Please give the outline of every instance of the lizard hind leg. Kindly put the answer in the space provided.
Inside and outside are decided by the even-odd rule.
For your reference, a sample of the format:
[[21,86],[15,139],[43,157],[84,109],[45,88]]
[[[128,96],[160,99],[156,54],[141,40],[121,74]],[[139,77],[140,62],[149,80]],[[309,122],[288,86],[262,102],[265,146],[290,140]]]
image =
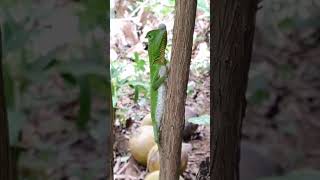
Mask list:
[[158,125],[154,126],[153,125],[154,135],[154,139],[157,145],[158,143],[159,145],[159,130]]
[[159,87],[158,91],[157,106],[155,116],[157,127],[157,135],[159,139],[159,134],[162,133],[158,131],[160,131],[160,126],[162,118],[163,119],[165,107],[166,90],[166,88],[164,84],[163,84]]

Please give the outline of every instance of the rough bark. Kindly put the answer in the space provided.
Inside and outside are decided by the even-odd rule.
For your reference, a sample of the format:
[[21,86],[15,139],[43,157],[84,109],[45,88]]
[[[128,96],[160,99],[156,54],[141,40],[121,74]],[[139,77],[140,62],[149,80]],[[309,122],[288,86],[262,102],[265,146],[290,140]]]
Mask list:
[[2,70],[2,37],[1,26],[0,28],[0,167],[1,165],[0,172],[0,179],[2,180],[3,179],[10,180],[10,159],[9,140],[8,123],[7,118],[6,107],[4,89],[4,82]]
[[212,150],[210,154],[211,158],[210,177],[215,180],[239,180],[239,174],[240,145],[242,121],[245,115],[246,103],[245,94],[247,86],[248,77],[248,73],[250,65],[254,32],[256,9],[257,11],[257,4],[256,0],[238,1],[240,0],[214,0],[211,7],[213,19],[211,22],[211,44],[212,59],[210,76],[211,78],[211,90],[212,94],[210,100],[212,102],[211,121],[211,142]]
[[[106,138],[106,143],[107,147],[106,156],[106,179],[110,179],[110,180],[114,179],[113,176],[113,159],[114,159],[113,155],[114,155],[113,151],[114,135],[113,131],[114,119],[114,110],[112,104],[111,80],[110,63],[110,58],[109,53],[110,55],[110,33],[106,33],[106,54],[106,58],[107,80],[109,83],[109,88],[106,89],[107,99],[107,113],[109,116],[109,118],[107,118],[107,122],[106,133],[107,131]],[[107,32],[110,32],[110,25],[109,16],[107,19]],[[109,2],[107,8],[110,12]]]
[[184,125],[185,104],[187,85],[189,74],[189,70],[191,59],[193,36],[197,2],[196,0],[177,0],[175,6],[175,11],[176,11],[174,23],[173,42],[172,54],[170,64],[170,71],[168,79],[168,86],[165,111],[164,112],[164,118],[161,123],[160,127],[161,131],[160,138],[160,165],[161,163],[160,172],[160,180],[177,180],[179,177],[178,169],[180,162],[181,153],[182,133]]

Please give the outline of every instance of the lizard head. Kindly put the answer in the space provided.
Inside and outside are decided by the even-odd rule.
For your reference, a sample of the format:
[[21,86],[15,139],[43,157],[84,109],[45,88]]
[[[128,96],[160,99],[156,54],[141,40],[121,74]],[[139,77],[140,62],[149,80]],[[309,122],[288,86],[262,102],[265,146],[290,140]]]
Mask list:
[[159,29],[152,30],[147,33],[146,37],[148,40],[148,51],[150,63],[154,64],[155,63],[161,64],[164,63],[165,59],[164,60],[165,51],[167,43],[167,34],[166,27],[164,24],[160,24],[158,28]]
[[161,39],[164,34],[165,31],[166,33],[166,28],[165,24],[160,24],[157,29],[152,30],[147,33],[145,38],[149,39],[147,40],[149,41]]

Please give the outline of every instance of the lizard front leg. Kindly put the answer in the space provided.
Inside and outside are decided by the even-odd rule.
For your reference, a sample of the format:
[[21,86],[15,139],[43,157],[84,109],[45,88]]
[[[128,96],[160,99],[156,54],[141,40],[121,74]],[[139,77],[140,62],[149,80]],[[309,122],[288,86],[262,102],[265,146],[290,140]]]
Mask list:
[[161,67],[160,70],[159,75],[155,75],[153,78],[152,89],[156,91],[157,91],[160,86],[167,80],[170,69],[170,67],[165,65]]

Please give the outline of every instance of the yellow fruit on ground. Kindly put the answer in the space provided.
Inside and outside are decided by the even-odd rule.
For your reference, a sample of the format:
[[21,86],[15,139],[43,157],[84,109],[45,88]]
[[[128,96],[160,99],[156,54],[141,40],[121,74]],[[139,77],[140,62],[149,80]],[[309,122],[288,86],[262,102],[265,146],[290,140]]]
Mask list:
[[141,122],[142,127],[143,126],[148,125],[152,125],[151,113],[150,115],[150,113],[146,115]]
[[[151,150],[150,150],[148,154],[147,167],[150,173],[151,172],[152,172],[160,170],[160,157],[158,147],[157,145],[154,145]],[[180,174],[182,174],[185,170],[187,166],[188,160],[188,149],[186,144],[183,144],[182,147],[181,155],[180,168]]]
[[[150,173],[146,176],[145,180],[159,180],[159,176],[160,172],[159,170],[157,171],[155,171]],[[184,180],[184,177],[183,179],[180,175],[179,180]]]
[[142,165],[146,166],[147,162],[148,153],[151,148],[156,144],[154,140],[153,126],[142,126],[136,130],[131,137],[129,141],[129,148],[132,155],[135,160]]

